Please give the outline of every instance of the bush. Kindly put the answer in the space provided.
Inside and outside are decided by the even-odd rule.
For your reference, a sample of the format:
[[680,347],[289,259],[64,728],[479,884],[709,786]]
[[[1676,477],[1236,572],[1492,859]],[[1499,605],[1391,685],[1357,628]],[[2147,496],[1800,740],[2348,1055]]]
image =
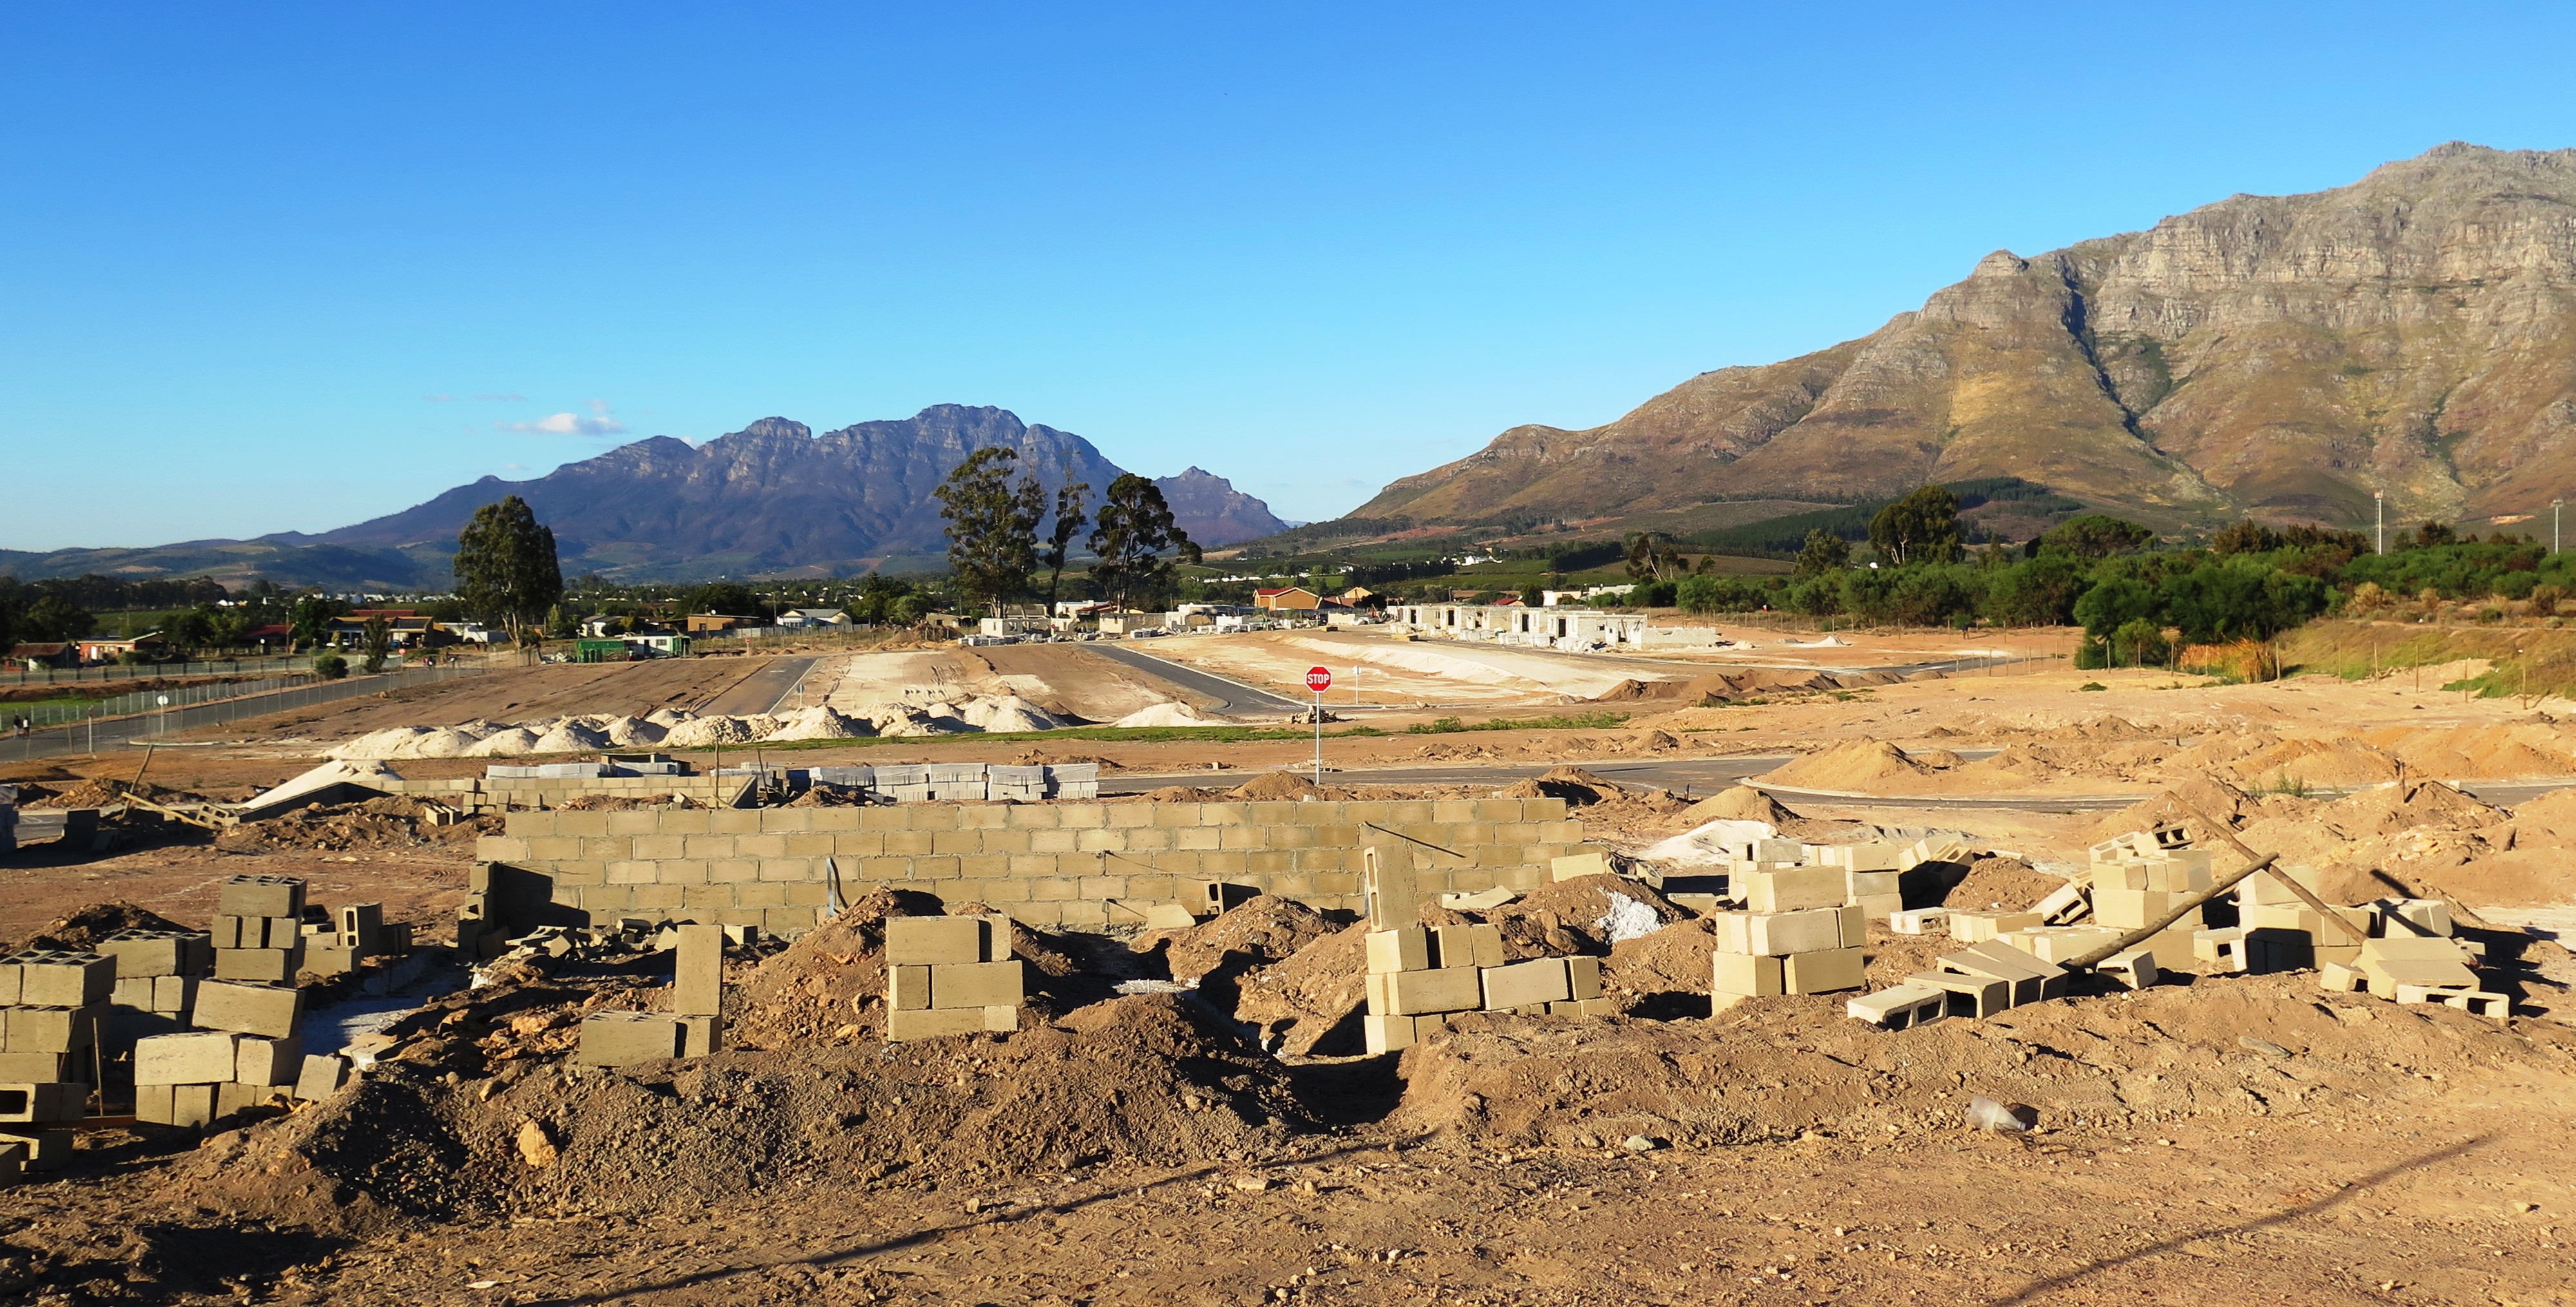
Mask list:
[[2558,585],[2545,583],[2533,586],[2527,596],[2533,615],[2545,618],[2558,616],[2560,605],[2566,601],[2566,591]]
[[325,680],[335,680],[344,678],[348,675],[349,667],[346,659],[335,653],[324,653],[314,660],[313,669],[319,677]]

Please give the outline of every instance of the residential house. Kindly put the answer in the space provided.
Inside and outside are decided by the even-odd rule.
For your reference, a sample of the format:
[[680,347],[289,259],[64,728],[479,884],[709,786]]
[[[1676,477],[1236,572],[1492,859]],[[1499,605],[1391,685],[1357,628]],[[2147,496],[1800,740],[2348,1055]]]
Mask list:
[[77,647],[69,642],[19,643],[10,649],[6,660],[8,665],[19,670],[70,669],[78,665],[80,657]]
[[1254,594],[1254,607],[1274,611],[1312,611],[1318,609],[1322,601],[1319,595],[1301,586],[1258,588]]
[[846,627],[853,624],[848,614],[840,609],[822,608],[787,609],[778,616],[776,625],[783,628]]
[[121,640],[114,639],[86,638],[76,642],[80,663],[95,664],[115,661],[129,653],[157,659],[167,651],[167,641],[156,632]]
[[692,636],[733,631],[739,629],[760,627],[764,620],[758,616],[706,613],[689,615],[684,619],[686,632]]

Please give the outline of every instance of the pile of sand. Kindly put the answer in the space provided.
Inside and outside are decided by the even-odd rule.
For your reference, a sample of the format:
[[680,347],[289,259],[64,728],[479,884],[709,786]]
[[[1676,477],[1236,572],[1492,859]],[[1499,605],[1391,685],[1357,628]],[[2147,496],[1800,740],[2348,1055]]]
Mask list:
[[1931,773],[1896,746],[1883,741],[1863,740],[1847,743],[1789,763],[1757,779],[1778,787],[1836,792],[1869,792],[1895,784],[1919,782]]
[[589,752],[611,747],[608,736],[598,729],[578,719],[568,719],[542,734],[530,748],[529,752],[541,754],[557,754]]
[[655,710],[645,716],[644,720],[667,729],[693,719],[696,715],[686,710],[665,707]]
[[667,734],[668,727],[651,719],[628,716],[613,716],[596,724],[610,745],[621,748],[644,747],[661,744]]
[[1243,801],[1323,801],[1337,796],[1316,785],[1308,778],[1289,771],[1269,771],[1228,791],[1228,798]]
[[762,737],[768,719],[721,715],[692,719],[671,728],[660,743],[669,748],[701,748],[749,743]]
[[494,727],[484,723],[470,723],[462,726],[438,728],[398,727],[368,733],[326,752],[324,756],[333,759],[397,759],[465,757],[478,743],[493,733]]
[[870,723],[876,734],[887,737],[916,737],[969,732],[972,728],[943,705],[936,705],[937,711],[900,703],[885,703],[871,710]]
[[778,741],[866,738],[876,733],[872,723],[846,716],[827,705],[817,705],[786,716],[779,727],[763,738]]
[[540,738],[537,733],[524,727],[510,727],[491,734],[465,750],[464,757],[512,757],[525,755],[533,751]]
[[455,843],[498,831],[468,824],[438,825],[429,806],[405,796],[385,796],[358,803],[309,806],[269,820],[241,823],[218,834],[215,847],[238,853],[406,848],[437,843]]
[[1186,705],[1174,702],[1166,702],[1148,707],[1129,714],[1109,724],[1114,727],[1125,728],[1156,727],[1186,727],[1224,725],[1223,721],[1202,716]]
[[1068,724],[1020,695],[977,695],[964,705],[959,714],[967,724],[978,730],[995,733],[1044,731],[1061,728]]
[[1694,826],[1717,820],[1753,821],[1776,825],[1797,818],[1795,814],[1766,793],[1752,786],[1739,784],[1691,806],[1680,815]]

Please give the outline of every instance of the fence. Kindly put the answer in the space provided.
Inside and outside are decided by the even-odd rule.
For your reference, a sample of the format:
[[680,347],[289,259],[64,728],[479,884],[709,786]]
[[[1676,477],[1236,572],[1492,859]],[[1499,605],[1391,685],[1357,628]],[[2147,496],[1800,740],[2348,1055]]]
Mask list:
[[266,671],[283,671],[292,667],[309,665],[311,655],[220,659],[129,665],[115,664],[67,669],[39,667],[0,671],[0,684],[25,685],[72,684],[214,676],[229,676]]
[[[24,735],[0,739],[0,761],[81,753],[211,725],[301,708],[342,699],[390,692],[464,676],[481,676],[487,669],[481,664],[444,664],[434,667],[404,669],[371,676],[362,675],[334,681],[309,680],[280,689],[182,704],[173,690],[167,708],[154,703],[140,713],[115,718],[93,710],[81,719],[55,722]],[[2,710],[10,720],[22,710]],[[232,686],[211,686],[208,690],[233,690]]]
[[74,721],[128,716],[276,692],[316,679],[310,671],[292,675],[249,681],[231,680],[134,692],[105,699],[76,702],[43,702],[27,705],[0,705],[0,718],[13,724],[23,717],[37,730]]

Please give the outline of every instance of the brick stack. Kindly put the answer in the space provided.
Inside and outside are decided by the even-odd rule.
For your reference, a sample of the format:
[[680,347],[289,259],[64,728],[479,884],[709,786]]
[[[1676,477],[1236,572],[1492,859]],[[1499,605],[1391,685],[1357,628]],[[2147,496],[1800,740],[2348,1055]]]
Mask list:
[[888,983],[887,1039],[899,1040],[981,1032],[1015,1031],[1024,994],[1022,965],[1011,956],[1011,921],[1005,914],[985,916],[891,917],[886,920],[885,949]]
[[213,964],[210,934],[198,931],[129,929],[112,933],[98,944],[97,951],[115,962],[115,979],[111,1002],[117,1008],[148,1016],[143,1028],[165,1030],[188,1025],[193,1009],[197,984],[210,973]]
[[1719,943],[1712,959],[1712,994],[1742,996],[1831,993],[1862,987],[1867,918],[1863,908],[1845,901],[1849,894],[1849,869],[1820,865],[1752,872],[1732,877],[1730,885],[1747,905],[1747,911],[1715,913],[1710,919]]
[[1370,932],[1366,937],[1367,965],[1364,1036],[1368,1053],[1378,1054],[1406,1048],[1439,1027],[1450,1014],[1467,1011],[1508,1012],[1526,1015],[1611,1015],[1614,1008],[1600,991],[1600,958],[1587,956],[1542,958],[1506,964],[1500,930],[1492,924],[1457,924],[1432,927],[1410,924]]
[[[2338,911],[2338,915],[2365,925],[2370,937],[2348,948],[2352,959],[2327,961],[2320,965],[2322,987],[2330,991],[2366,991],[2404,1004],[2441,1004],[2500,1019],[2509,1015],[2510,996],[2484,989],[2474,968],[2484,952],[2477,944],[2452,937],[2448,904],[2440,900],[2392,899]],[[2334,947],[2320,944],[2318,952]]]
[[[34,1127],[84,1116],[92,1086],[100,1030],[115,984],[115,961],[95,953],[27,949],[0,959],[0,1124]],[[20,1147],[22,1165],[35,1146]]]
[[712,1054],[721,1044],[722,956],[729,928],[711,924],[683,923],[671,929],[675,974],[667,1012],[600,1011],[585,1017],[580,1028],[577,1060],[588,1065],[617,1066]]
[[[164,1125],[205,1125],[292,1092],[306,1065],[297,1031],[303,1012],[303,993],[292,984],[303,963],[304,881],[294,878],[245,876],[231,878],[221,888],[212,933],[213,977],[195,982],[188,1020],[194,1031],[151,1036],[135,1042],[136,1118]],[[137,944],[134,951],[155,967],[167,957],[164,944]]]
[[368,957],[389,955],[408,951],[408,927],[383,923],[381,904],[342,905],[328,923],[308,921],[303,925],[301,972],[327,978],[351,973]]
[[1047,797],[1047,769],[1043,766],[1020,766],[993,764],[985,767],[986,797],[992,801],[1037,802]]
[[301,879],[244,875],[230,879],[222,887],[212,931],[215,980],[271,984],[291,984],[302,969],[304,960],[303,912],[305,883]]

